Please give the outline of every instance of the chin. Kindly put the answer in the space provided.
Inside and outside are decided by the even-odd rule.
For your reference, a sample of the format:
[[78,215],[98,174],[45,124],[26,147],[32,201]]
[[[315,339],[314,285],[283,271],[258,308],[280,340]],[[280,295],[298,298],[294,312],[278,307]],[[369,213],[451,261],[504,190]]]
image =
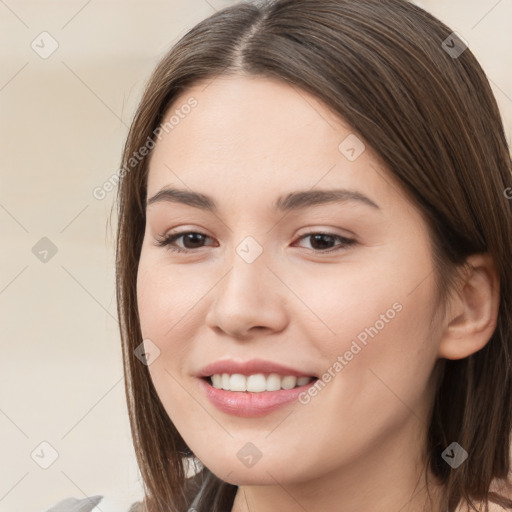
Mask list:
[[293,472],[289,472],[291,464],[285,460],[273,460],[270,458],[263,462],[263,458],[251,466],[247,467],[236,459],[231,462],[214,460],[205,461],[204,465],[220,479],[233,485],[276,485],[276,480],[281,484],[297,482],[308,478],[306,474],[301,474],[304,468],[293,467]]
[[[276,485],[276,479],[282,484],[282,480],[277,475],[282,474],[281,471],[271,468],[267,471],[261,468],[257,471],[254,467],[244,469],[223,467],[221,472],[214,471],[213,468],[209,468],[218,478],[230,484],[239,486],[242,485]],[[287,479],[290,477],[287,474]]]

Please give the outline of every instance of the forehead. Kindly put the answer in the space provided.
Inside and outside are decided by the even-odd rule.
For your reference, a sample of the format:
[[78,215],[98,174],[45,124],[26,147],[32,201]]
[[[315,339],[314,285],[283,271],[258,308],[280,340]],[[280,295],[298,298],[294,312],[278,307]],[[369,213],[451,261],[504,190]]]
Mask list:
[[[238,195],[267,197],[269,201],[284,191],[296,189],[339,187],[353,188],[357,185],[370,195],[382,195],[386,181],[375,170],[380,164],[374,152],[360,140],[356,150],[365,149],[356,160],[348,159],[343,152],[346,139],[358,143],[351,128],[319,100],[301,89],[278,80],[258,77],[219,77],[196,84],[181,93],[166,112],[162,124],[171,121],[172,128],[163,132],[151,156],[148,179],[148,198],[166,186],[173,185],[220,197]],[[195,105],[192,109],[185,105]]]

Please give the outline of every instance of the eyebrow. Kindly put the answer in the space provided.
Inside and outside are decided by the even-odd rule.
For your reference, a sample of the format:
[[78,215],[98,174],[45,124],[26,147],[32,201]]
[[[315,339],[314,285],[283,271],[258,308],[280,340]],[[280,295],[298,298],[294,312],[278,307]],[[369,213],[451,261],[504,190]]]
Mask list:
[[[372,200],[358,191],[345,189],[333,189],[331,190],[318,190],[296,191],[279,197],[272,206],[272,211],[276,213],[281,212],[299,210],[318,205],[329,203],[343,203],[351,201],[356,201],[371,207],[380,211],[380,207]],[[146,207],[159,202],[180,203],[206,211],[217,212],[218,208],[213,198],[204,194],[188,190],[164,187],[147,201]]]

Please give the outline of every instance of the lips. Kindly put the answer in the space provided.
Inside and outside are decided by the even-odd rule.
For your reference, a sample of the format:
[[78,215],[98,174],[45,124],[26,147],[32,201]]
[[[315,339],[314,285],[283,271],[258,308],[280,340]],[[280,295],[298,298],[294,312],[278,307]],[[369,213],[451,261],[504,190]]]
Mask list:
[[286,390],[272,391],[267,391],[259,393],[245,392],[234,392],[221,389],[217,389],[212,386],[204,379],[198,379],[199,386],[207,399],[220,411],[229,415],[250,418],[264,416],[272,412],[288,405],[297,404],[299,400],[299,396],[316,383],[316,380],[305,385]]
[[200,370],[197,376],[203,378],[210,377],[216,374],[239,374],[247,376],[257,374],[269,374],[274,373],[282,376],[309,377],[318,378],[315,374],[273,362],[259,359],[255,359],[244,362],[240,362],[228,359],[217,361],[208,365]]
[[[312,373],[269,361],[255,359],[245,362],[239,362],[232,360],[221,360],[206,366],[198,374],[200,387],[208,400],[218,409],[224,413],[247,418],[262,416],[270,413],[277,409],[297,401],[300,394],[304,392],[318,380]],[[278,389],[270,391],[257,390],[260,392],[225,390],[214,386],[211,379],[214,375],[218,379],[220,375],[224,377],[231,376],[237,380],[245,380],[243,376],[250,378],[255,377],[260,379],[267,375],[277,377],[282,375],[283,381],[290,379],[297,382],[297,386],[290,389]]]

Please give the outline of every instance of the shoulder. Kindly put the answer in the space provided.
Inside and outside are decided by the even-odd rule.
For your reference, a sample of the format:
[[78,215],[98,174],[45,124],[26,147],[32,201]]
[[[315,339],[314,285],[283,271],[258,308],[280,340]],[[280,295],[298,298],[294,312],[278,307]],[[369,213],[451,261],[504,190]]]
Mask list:
[[505,510],[511,510],[512,506],[512,479],[495,479],[492,483],[489,490],[489,494],[492,494],[495,499],[505,504],[501,505],[489,500],[489,512],[502,512]]
[[488,501],[488,512],[505,512],[509,510],[511,510],[494,502],[490,501]]
[[[103,499],[104,496],[98,495],[96,496],[89,497],[82,499],[72,498],[72,497],[64,499],[45,511],[46,512],[92,512]],[[142,506],[142,502],[137,502],[132,504],[130,508],[127,512],[143,512]]]
[[129,509],[128,512],[143,512],[143,503],[142,501],[138,501],[138,502],[133,503]]
[[[512,479],[493,479],[489,488],[489,493],[486,500],[472,500],[473,508],[464,501],[462,501],[457,507],[456,512],[465,512],[471,510],[487,510],[487,512],[507,512],[512,510]],[[476,509],[473,507],[479,507]]]
[[[490,500],[486,502],[484,501],[472,501],[473,506],[478,508],[470,508],[469,505],[461,504],[457,507],[456,512],[466,512],[470,510],[484,510],[487,512],[507,512],[512,509],[508,506],[499,504]],[[486,504],[488,508],[484,508]]]
[[104,496],[93,496],[82,499],[79,499],[70,497],[63,500],[54,505],[45,512],[90,512],[100,503]]

